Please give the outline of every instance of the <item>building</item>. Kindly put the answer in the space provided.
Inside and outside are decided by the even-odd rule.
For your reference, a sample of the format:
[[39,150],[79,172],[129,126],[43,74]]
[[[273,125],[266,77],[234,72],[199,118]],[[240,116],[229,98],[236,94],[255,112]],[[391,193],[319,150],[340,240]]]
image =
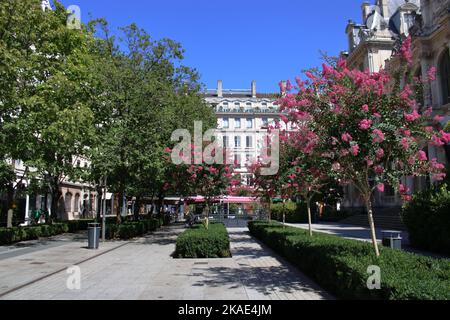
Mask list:
[[[396,63],[395,54],[402,40],[409,36],[413,38],[413,71],[415,75],[425,79],[430,68],[435,67],[437,71],[437,80],[425,90],[422,105],[424,107],[432,106],[435,114],[443,115],[442,127],[450,120],[450,55],[449,51],[450,43],[450,0],[375,0],[374,5],[364,2],[361,7],[362,15],[362,23],[358,24],[352,21],[347,24],[346,30],[349,46],[347,51],[341,53],[347,60],[349,67],[376,72],[383,68],[388,68]],[[375,207],[378,212],[393,209],[397,210],[402,204],[401,197],[391,188],[387,188],[385,193],[375,192]],[[345,188],[345,197],[342,205],[345,209],[358,210],[362,208],[363,204],[357,192],[351,185]],[[434,158],[443,163],[449,163],[449,145],[442,148],[431,146],[423,146],[430,159]],[[429,187],[431,180],[424,178],[405,178],[405,183],[413,193]]]
[[420,0],[376,0],[375,5],[371,5],[367,2],[364,2],[361,7],[362,15],[362,23],[358,24],[350,20],[347,25],[346,32],[348,39],[348,51],[342,53],[347,56],[348,67],[376,72],[385,67],[385,62],[391,58],[397,40],[409,34],[409,29],[413,26],[415,14],[420,11]]
[[279,94],[262,94],[257,92],[256,83],[254,80],[251,84],[251,89],[246,90],[234,89],[224,89],[222,81],[218,80],[217,89],[209,90],[205,94],[205,100],[215,110],[218,120],[217,136],[222,139],[223,145],[230,153],[238,165],[236,172],[241,174],[242,180],[244,184],[249,184],[251,176],[247,169],[247,165],[254,161],[260,156],[264,138],[267,134],[267,127],[279,117],[279,110],[275,103]]

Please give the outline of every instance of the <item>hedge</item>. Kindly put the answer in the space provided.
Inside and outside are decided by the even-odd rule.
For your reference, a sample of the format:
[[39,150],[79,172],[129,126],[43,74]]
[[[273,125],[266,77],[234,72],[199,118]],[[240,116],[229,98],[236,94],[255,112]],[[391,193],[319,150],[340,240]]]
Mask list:
[[429,190],[416,194],[413,198],[411,202],[405,204],[402,210],[402,215],[403,221],[408,230],[410,243],[414,247],[439,253],[450,255],[450,191],[445,184],[439,187],[435,187]]
[[65,223],[57,223],[59,224],[46,225],[42,225],[26,227],[0,228],[0,245],[9,245],[17,242],[33,240],[37,239],[40,237],[49,237],[68,232],[70,227]]
[[[361,299],[406,300],[445,300],[450,299],[450,261],[443,259],[435,259],[381,247],[381,257],[377,258],[370,243],[362,242],[319,233],[315,233],[313,237],[309,237],[308,232],[299,228],[285,227],[278,223],[271,223],[258,221],[249,223],[250,232],[256,237],[291,262],[325,289],[340,299]],[[369,275],[366,270],[372,265],[379,266],[381,270],[381,290],[367,290],[367,282]]]
[[146,219],[141,221],[135,222],[126,222],[120,225],[114,224],[107,224],[105,234],[107,239],[121,239],[126,240],[134,238],[140,236],[144,235],[149,232],[154,231],[162,226],[162,221],[158,219]]
[[88,225],[89,223],[93,223],[96,221],[93,219],[82,219],[78,220],[74,220],[65,222],[68,226],[69,233],[74,233],[78,231],[83,231],[88,229]]
[[214,223],[209,225],[208,231],[203,225],[197,225],[187,230],[178,236],[176,244],[175,258],[224,258],[231,257],[229,235],[224,225],[219,223]]

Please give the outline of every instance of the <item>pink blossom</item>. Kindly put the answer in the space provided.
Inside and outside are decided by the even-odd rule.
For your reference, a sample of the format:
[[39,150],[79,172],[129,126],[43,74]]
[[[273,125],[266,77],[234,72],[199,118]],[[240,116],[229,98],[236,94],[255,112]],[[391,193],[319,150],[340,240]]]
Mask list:
[[360,149],[359,145],[356,144],[352,146],[350,150],[350,152],[351,152],[353,156],[358,156],[358,155],[360,151]]
[[379,129],[375,129],[374,131],[373,129],[373,141],[376,143],[383,143],[381,142],[385,141],[385,137],[384,133],[380,130]]
[[342,141],[347,142],[349,142],[353,140],[353,137],[348,133],[343,133],[341,139],[342,137]]
[[405,186],[406,185],[400,184],[399,186],[399,190],[400,194],[404,195],[405,194],[409,193],[410,189]]
[[450,133],[444,132],[446,131],[441,130],[440,132],[441,136],[441,140],[445,143],[448,144],[450,141]]
[[332,169],[335,171],[340,171],[341,167],[340,163],[337,162],[332,164]]
[[431,144],[435,146],[443,146],[445,144],[442,140],[441,138],[436,135],[433,135],[432,139],[431,140]]
[[362,106],[362,110],[365,112],[369,112],[369,106],[366,104]]
[[446,173],[436,173],[438,174],[433,174],[432,176],[434,180],[439,181],[443,181],[445,179],[446,175]]
[[363,120],[359,123],[359,128],[362,130],[366,130],[370,129],[370,126],[371,128],[373,122],[372,121],[372,120],[365,119]]
[[404,116],[406,120],[406,121],[410,122],[414,122],[415,121],[421,117],[419,113],[418,114],[417,110],[415,110],[410,114],[406,114],[405,112]]
[[377,112],[372,115],[376,118],[381,118],[382,117],[381,114],[380,114]]
[[434,81],[436,80],[436,76],[437,70],[435,67],[431,67],[428,71],[427,74],[429,82],[430,81]]
[[443,164],[438,162],[436,158],[433,158],[431,162],[431,166],[433,169],[438,171],[441,170],[445,169],[445,165]]
[[380,148],[376,151],[375,155],[376,154],[377,159],[382,159],[385,155],[385,153],[383,149],[381,148]]
[[374,161],[370,159],[367,157],[365,159],[367,163],[368,167],[370,167],[374,165]]
[[419,151],[418,154],[418,159],[421,161],[427,161],[428,159],[428,158],[425,152],[423,151]]
[[441,122],[444,118],[444,117],[440,115],[436,115],[433,119],[434,122],[437,123],[441,123]]
[[407,150],[408,150],[410,146],[409,144],[409,140],[407,138],[403,138],[400,143],[406,151]]
[[411,36],[407,36],[409,37],[403,42],[401,47],[400,50],[400,55],[404,60],[410,64],[412,63],[413,57],[411,48],[412,42],[412,38]]
[[377,185],[377,188],[379,192],[384,193],[385,189],[385,185],[382,183],[381,183]]
[[376,166],[374,169],[376,174],[380,175],[384,173],[384,168],[381,166]]

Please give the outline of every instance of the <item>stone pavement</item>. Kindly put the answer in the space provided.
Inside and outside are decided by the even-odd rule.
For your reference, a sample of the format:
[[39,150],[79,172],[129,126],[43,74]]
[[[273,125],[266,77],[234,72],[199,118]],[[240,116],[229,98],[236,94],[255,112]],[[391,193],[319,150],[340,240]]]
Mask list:
[[[84,300],[98,299],[117,300],[218,300],[291,299],[300,300],[333,299],[294,267],[277,256],[272,251],[258,243],[247,233],[247,229],[237,226],[229,228],[232,245],[233,259],[173,259],[171,255],[175,248],[175,238],[184,229],[180,226],[163,229],[146,237],[117,248],[117,243],[108,244],[116,249],[80,264],[81,272],[81,290],[68,290],[66,284],[68,275],[63,271],[0,297],[2,299],[44,299],[61,300],[65,299]],[[46,271],[45,265],[30,265],[31,260],[49,263],[48,259],[58,260],[61,266],[74,264],[79,258],[73,256],[82,252],[78,244],[68,244],[63,246],[0,261],[0,286],[11,286],[11,278],[24,283],[26,274]]]

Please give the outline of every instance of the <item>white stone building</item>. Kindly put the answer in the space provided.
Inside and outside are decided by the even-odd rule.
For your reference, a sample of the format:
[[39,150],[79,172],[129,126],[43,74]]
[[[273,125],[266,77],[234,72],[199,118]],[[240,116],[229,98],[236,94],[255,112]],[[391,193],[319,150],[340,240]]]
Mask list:
[[228,149],[240,167],[235,171],[241,174],[244,184],[248,184],[251,177],[246,166],[261,156],[261,150],[263,146],[263,139],[267,134],[267,129],[269,125],[279,118],[279,110],[275,103],[277,98],[277,94],[265,94],[257,93],[255,80],[251,84],[251,89],[242,90],[238,89],[224,90],[222,81],[219,80],[216,89],[207,91],[205,95],[205,101],[214,108],[218,119],[218,124],[217,135],[223,142],[224,147]]
[[[432,106],[435,114],[439,114],[444,116],[442,123],[443,127],[450,119],[450,55],[449,51],[450,43],[450,0],[375,0],[373,5],[365,1],[361,6],[362,22],[358,24],[350,20],[346,28],[349,46],[348,51],[342,53],[347,59],[349,67],[377,72],[381,69],[396,63],[393,55],[404,38],[411,35],[413,40],[413,71],[415,75],[426,79],[428,70],[432,67],[437,68],[437,80],[424,92],[423,107]],[[379,212],[391,208],[397,208],[403,204],[399,195],[391,188],[387,188],[385,193],[375,193],[375,205]],[[361,200],[353,186],[348,186],[345,191],[345,197],[343,207],[349,209],[357,209],[363,207]],[[449,147],[437,148],[433,146],[424,146],[424,150],[428,153],[430,159],[437,158],[439,162],[445,163],[449,161]],[[419,191],[429,187],[431,180],[423,178],[405,178],[405,182],[412,192]]]

